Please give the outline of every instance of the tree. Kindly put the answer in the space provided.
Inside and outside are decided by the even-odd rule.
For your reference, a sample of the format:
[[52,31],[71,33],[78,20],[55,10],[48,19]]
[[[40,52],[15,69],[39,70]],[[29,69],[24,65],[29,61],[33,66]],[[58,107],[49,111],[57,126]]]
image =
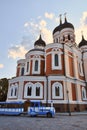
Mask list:
[[8,88],[8,79],[6,78],[2,78],[4,79],[0,79],[0,101],[6,101]]

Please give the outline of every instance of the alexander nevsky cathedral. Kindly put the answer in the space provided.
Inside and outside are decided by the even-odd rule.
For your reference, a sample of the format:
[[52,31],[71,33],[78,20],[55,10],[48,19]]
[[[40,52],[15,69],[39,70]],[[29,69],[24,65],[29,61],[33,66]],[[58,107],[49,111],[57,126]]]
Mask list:
[[25,102],[29,100],[37,100],[41,101],[44,105],[48,105],[49,107],[49,103],[52,102],[57,112],[67,112],[69,108],[71,112],[78,111],[83,111],[87,110],[87,42],[82,34],[82,39],[80,43],[76,45],[75,36],[75,29],[72,23],[68,22],[67,18],[65,16],[64,22],[63,24],[61,19],[60,17],[60,22],[58,26],[54,28],[53,33],[52,31],[53,39],[53,43],[46,44],[46,43],[42,38],[41,33],[38,40],[34,42],[34,47],[25,54],[25,59],[21,59],[17,61],[16,73],[15,77],[9,80],[9,84],[8,91],[7,100],[5,101],[20,101]]

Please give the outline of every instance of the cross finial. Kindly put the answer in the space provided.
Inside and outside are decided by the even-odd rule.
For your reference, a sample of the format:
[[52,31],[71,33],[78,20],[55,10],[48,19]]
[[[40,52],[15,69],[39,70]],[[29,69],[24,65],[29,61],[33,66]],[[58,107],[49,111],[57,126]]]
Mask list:
[[40,28],[39,32],[40,30],[40,38],[41,40],[41,35],[42,31]]
[[62,24],[62,22],[61,18],[62,14],[59,15],[60,19],[60,24]]
[[82,39],[84,39],[83,32],[84,31],[81,31]]
[[83,31],[81,31],[81,35],[83,35]]
[[65,11],[64,15],[65,19],[65,22],[67,22],[66,15],[67,13]]
[[66,14],[67,14],[65,11],[64,15],[66,18]]

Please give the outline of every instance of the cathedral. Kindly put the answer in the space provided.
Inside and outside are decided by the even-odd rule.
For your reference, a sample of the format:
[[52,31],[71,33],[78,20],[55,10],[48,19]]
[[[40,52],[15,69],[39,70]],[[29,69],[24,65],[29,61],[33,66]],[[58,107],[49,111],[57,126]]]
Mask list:
[[70,110],[71,112],[78,111],[83,111],[87,110],[87,58],[87,42],[82,34],[82,39],[80,43],[76,45],[75,38],[75,29],[72,23],[68,22],[68,21],[65,15],[64,21],[63,23],[61,18],[60,17],[60,22],[58,26],[54,28],[53,33],[52,31],[53,39],[53,43],[46,44],[46,43],[42,38],[41,33],[38,40],[34,42],[34,47],[25,54],[25,59],[21,59],[17,61],[16,73],[15,77],[9,80],[9,85],[8,89],[7,100],[5,101],[20,101],[25,102],[29,100],[39,100],[45,105],[49,106],[50,102],[52,102],[56,110],[56,112],[66,112]]

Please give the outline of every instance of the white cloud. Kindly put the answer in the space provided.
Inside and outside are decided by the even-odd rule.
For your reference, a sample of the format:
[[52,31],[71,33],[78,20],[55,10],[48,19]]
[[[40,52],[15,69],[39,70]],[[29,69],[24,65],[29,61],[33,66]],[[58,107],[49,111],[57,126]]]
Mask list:
[[46,12],[45,15],[45,17],[49,19],[53,19],[54,15],[55,14]]
[[87,25],[87,12],[83,12],[83,15],[81,19],[81,24],[82,26]]
[[42,34],[44,39],[42,40],[46,41],[47,45],[49,43],[52,43],[53,39],[52,41],[52,32],[46,28],[44,28],[46,27],[42,28]]
[[41,20],[40,23],[39,23],[41,27],[46,27],[47,24],[45,20]]
[[27,21],[24,25],[24,27],[28,27],[29,25],[29,23]]
[[[28,32],[30,36],[31,34],[32,40],[34,35],[34,40],[38,39],[37,38],[40,34],[40,29],[41,31],[42,39],[47,43],[53,42],[52,41],[52,31],[47,28],[47,23],[44,19],[40,19],[37,23],[33,20],[34,21],[28,22],[29,27],[25,28],[27,30],[27,34]],[[26,24],[25,23],[25,25],[26,25]],[[35,39],[35,37],[36,37],[36,38]],[[34,41],[34,42],[35,42],[36,41]]]
[[4,65],[2,64],[0,64],[0,69],[4,67]]
[[87,12],[83,12],[83,14],[80,20],[80,26],[79,27],[75,29],[76,39],[77,45],[81,40],[82,39],[81,36],[82,34],[81,33],[83,30],[83,34],[86,40],[87,40]]
[[14,59],[19,58],[23,58],[25,54],[27,51],[24,47],[24,46],[19,45],[18,47],[17,45],[12,47],[11,47],[8,52],[8,56]]
[[29,38],[31,37],[27,36],[26,37],[24,36],[22,40],[18,45],[16,44],[11,46],[8,51],[8,57],[11,58],[15,59],[18,58],[24,58],[26,53],[28,52],[26,51],[28,51],[33,47],[33,43],[32,45],[33,41]]

